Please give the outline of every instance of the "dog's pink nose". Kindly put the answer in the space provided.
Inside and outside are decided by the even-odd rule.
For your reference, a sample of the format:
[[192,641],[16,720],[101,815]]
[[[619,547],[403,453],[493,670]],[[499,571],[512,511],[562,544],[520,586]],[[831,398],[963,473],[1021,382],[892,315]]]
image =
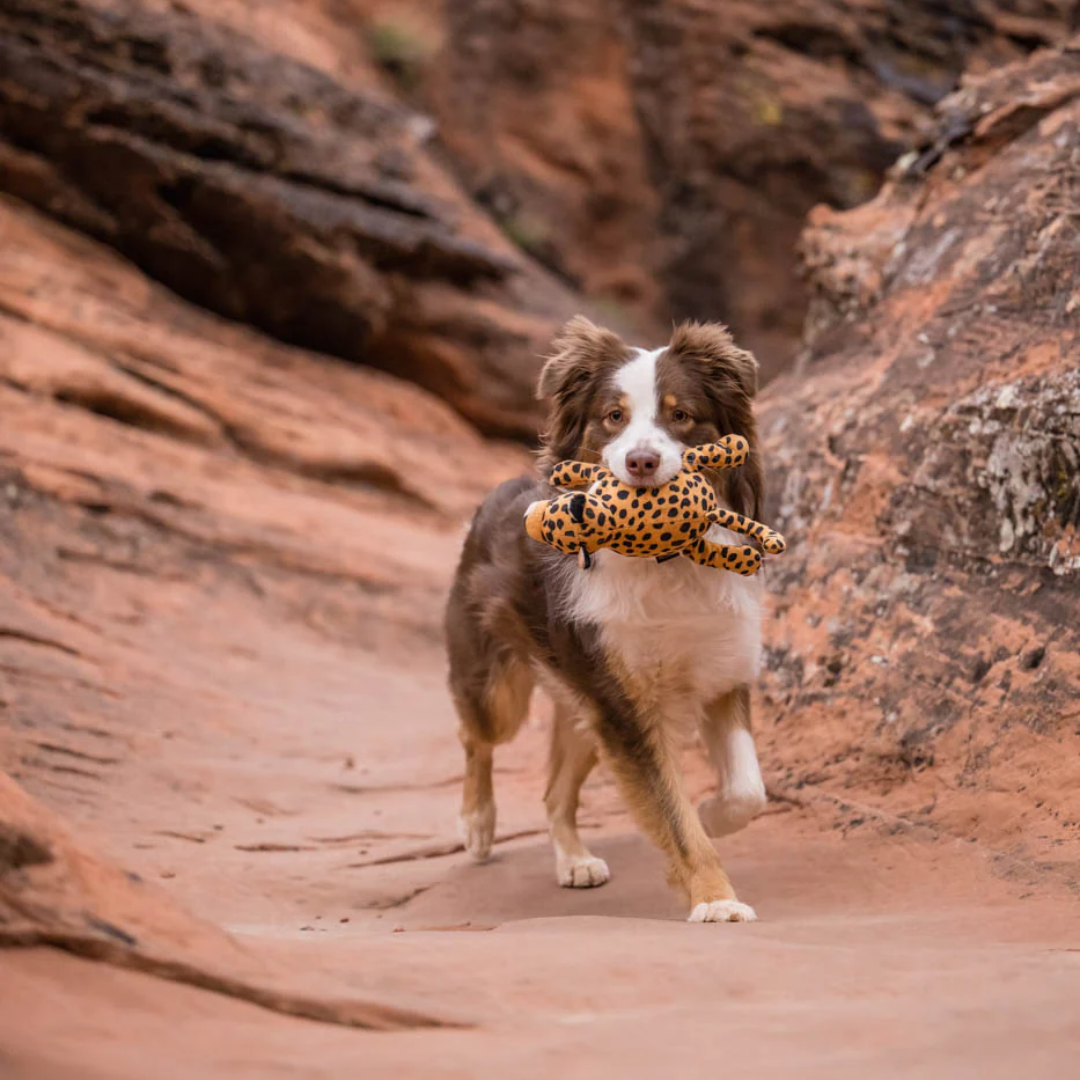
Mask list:
[[626,468],[631,477],[635,480],[648,480],[653,478],[660,464],[660,455],[651,449],[633,449],[626,455]]

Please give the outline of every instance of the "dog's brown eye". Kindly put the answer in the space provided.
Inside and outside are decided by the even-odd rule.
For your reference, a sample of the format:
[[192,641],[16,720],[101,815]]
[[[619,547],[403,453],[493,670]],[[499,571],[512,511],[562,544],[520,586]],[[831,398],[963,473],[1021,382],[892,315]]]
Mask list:
[[691,418],[687,412],[681,409],[675,409],[672,415],[674,422],[678,423],[682,423],[690,420]]
[[623,411],[620,409],[613,409],[608,414],[607,419],[613,423],[619,423],[623,418]]

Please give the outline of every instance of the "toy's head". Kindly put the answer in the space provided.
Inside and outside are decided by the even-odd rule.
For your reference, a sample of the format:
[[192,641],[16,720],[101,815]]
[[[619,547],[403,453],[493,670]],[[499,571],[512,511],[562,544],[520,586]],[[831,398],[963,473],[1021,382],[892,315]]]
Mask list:
[[558,546],[560,550],[568,551],[575,550],[580,541],[581,527],[585,520],[584,515],[586,496],[580,493],[574,494],[567,493],[551,501],[541,500],[533,503],[527,508],[525,516],[525,528],[528,535],[536,540]]
[[744,468],[714,477],[722,501],[739,512],[754,516],[760,512],[761,471],[758,456],[753,452],[757,438],[752,406],[757,384],[757,366],[751,354],[737,347],[726,329],[719,325],[686,324],[678,328],[665,348],[650,352],[629,347],[612,331],[601,329],[580,316],[568,323],[555,340],[554,354],[543,369],[539,385],[540,396],[549,403],[549,418],[541,462],[545,470],[566,459],[603,463],[621,482],[634,486],[658,486],[673,479],[682,466],[686,449],[715,441],[726,433],[739,432],[750,445],[751,454]]

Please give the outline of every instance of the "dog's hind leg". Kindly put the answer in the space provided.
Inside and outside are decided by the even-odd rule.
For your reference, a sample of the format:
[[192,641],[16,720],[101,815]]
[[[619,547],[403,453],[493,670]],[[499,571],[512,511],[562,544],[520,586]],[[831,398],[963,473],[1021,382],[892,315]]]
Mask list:
[[503,656],[496,659],[479,685],[472,687],[456,686],[452,673],[451,686],[460,721],[459,737],[465,752],[465,771],[459,829],[465,848],[476,860],[487,859],[494,839],[496,819],[492,774],[494,749],[497,744],[509,741],[517,732],[527,713],[534,680],[530,666],[513,656]]
[[580,790],[597,761],[596,741],[590,731],[582,727],[573,710],[564,704],[556,702],[554,714],[549,765],[549,776],[545,799],[551,836],[555,853],[557,882],[564,887],[583,888],[602,885],[609,880],[610,874],[606,862],[592,854],[581,840],[576,821]]

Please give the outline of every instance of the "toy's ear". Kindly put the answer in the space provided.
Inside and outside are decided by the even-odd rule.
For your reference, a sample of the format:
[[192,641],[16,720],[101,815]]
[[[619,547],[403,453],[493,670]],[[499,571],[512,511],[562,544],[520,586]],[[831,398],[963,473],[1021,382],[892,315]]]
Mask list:
[[541,468],[546,472],[560,460],[576,458],[580,453],[595,389],[600,385],[604,373],[624,360],[630,351],[618,335],[611,331],[596,326],[585,317],[579,315],[569,321],[555,337],[552,354],[541,371],[538,386],[538,397],[549,402],[549,425],[542,438]]
[[758,363],[751,353],[736,346],[728,328],[718,323],[686,322],[676,328],[669,346],[669,354],[677,355],[692,363],[700,364],[706,371],[710,389],[716,394],[729,397],[734,394],[748,401],[756,395],[758,388]]
[[549,503],[544,500],[538,500],[530,504],[525,513],[524,517],[525,531],[533,539],[544,543],[544,519]]

